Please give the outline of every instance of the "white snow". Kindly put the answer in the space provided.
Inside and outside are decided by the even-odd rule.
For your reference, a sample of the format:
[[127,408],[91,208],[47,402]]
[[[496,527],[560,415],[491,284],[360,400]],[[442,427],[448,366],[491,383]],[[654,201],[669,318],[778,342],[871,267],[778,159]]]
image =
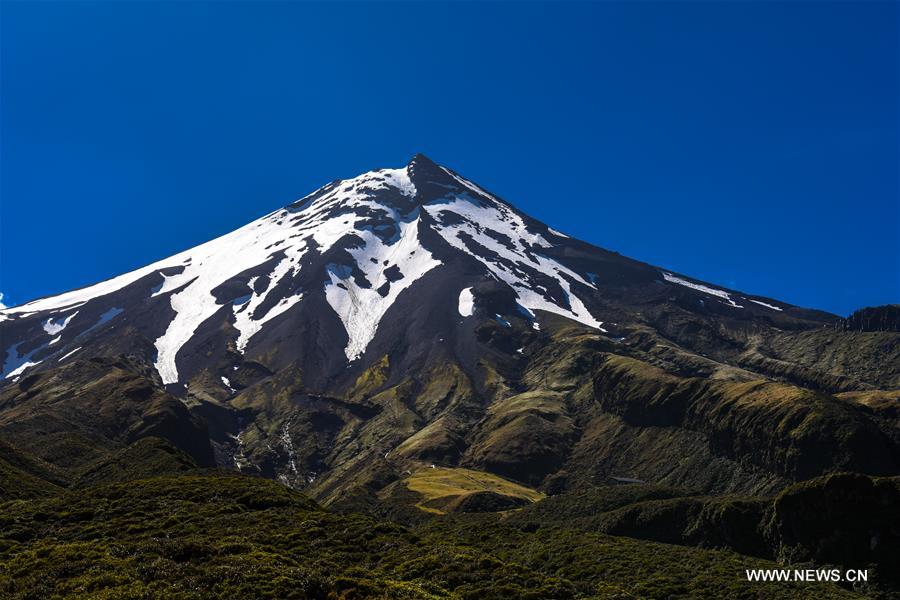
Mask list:
[[[244,271],[262,264],[277,252],[284,252],[284,257],[271,273],[269,287],[261,294],[254,293],[245,305],[235,306],[235,326],[240,333],[237,343],[239,351],[244,352],[250,340],[266,322],[287,311],[302,299],[302,294],[297,292],[281,300],[263,315],[257,315],[257,309],[264,301],[268,292],[276,287],[282,279],[293,275],[313,241],[322,254],[348,233],[356,233],[355,224],[365,218],[351,210],[358,207],[381,208],[369,198],[365,190],[398,185],[403,193],[415,193],[415,189],[405,174],[405,169],[375,171],[339,183],[323,195],[308,202],[299,201],[301,208],[276,211],[233,232],[157,264],[155,268],[180,265],[188,258],[192,259],[181,274],[167,277],[159,294],[184,286],[181,290],[170,297],[171,306],[177,313],[165,332],[156,342],[158,353],[156,366],[165,384],[179,381],[175,357],[200,325],[221,307],[210,293],[214,288]],[[341,204],[348,210],[337,218],[326,218],[329,211]]]
[[80,312],[76,310],[76,311],[64,318],[62,322],[56,321],[51,317],[46,320],[41,324],[45,332],[50,335],[54,335],[64,330],[70,321]]
[[[68,312],[102,296],[112,294],[142,278],[159,273],[163,281],[148,291],[150,297],[169,303],[175,314],[155,343],[157,354],[155,365],[166,385],[180,381],[175,357],[205,321],[221,310],[233,311],[237,351],[246,352],[252,340],[268,322],[301,304],[305,294],[319,291],[287,288],[299,271],[303,258],[313,249],[323,254],[348,234],[361,240],[347,250],[372,287],[359,287],[347,265],[330,264],[324,292],[328,302],[340,318],[348,334],[347,357],[351,360],[360,357],[376,334],[380,321],[402,292],[441,263],[420,242],[418,228],[423,225],[417,212],[405,215],[373,199],[374,190],[390,190],[407,197],[416,197],[416,189],[406,168],[378,170],[325,186],[285,209],[277,210],[228,234],[136,270],[87,287],[1,311],[0,320],[42,312]],[[511,285],[518,295],[520,305],[534,317],[534,310],[553,312],[601,329],[602,323],[594,318],[572,290],[572,282],[593,288],[593,283],[540,252],[553,246],[540,234],[528,230],[522,217],[510,207],[469,180],[445,170],[466,192],[447,185],[449,197],[423,207],[433,218],[443,211],[455,212],[464,221],[451,225],[439,225],[434,228],[452,246],[476,257],[494,277]],[[211,291],[270,261],[268,286],[257,294],[250,280],[251,293],[221,305]],[[361,222],[370,220],[374,210],[392,220],[398,234],[385,241]],[[558,303],[545,297],[547,289],[531,282],[526,267],[556,280],[566,299]],[[63,318],[53,313],[43,321],[44,330],[51,336],[59,333],[74,316],[74,312]],[[470,287],[460,293],[458,309],[463,317],[475,311]],[[459,235],[466,234],[501,259],[468,250]],[[395,266],[403,277],[389,283],[385,297],[376,291],[389,281],[384,272]],[[84,334],[120,315],[122,308],[108,310]],[[30,362],[16,353],[15,365],[4,369],[5,374]],[[277,303],[265,301],[275,288],[281,297]],[[487,234],[500,234],[510,239],[508,246]],[[382,235],[391,225],[375,225]]]
[[20,375],[27,369],[33,366],[37,366],[41,361],[34,362],[26,361],[5,375],[4,379],[12,377],[16,378]]
[[[210,293],[213,289],[242,272],[263,263],[275,252],[284,252],[287,260],[297,264],[308,248],[307,240],[314,238],[323,251],[352,228],[352,221],[357,215],[347,215],[351,220],[350,226],[341,226],[339,218],[328,221],[330,228],[336,222],[341,231],[329,231],[328,227],[320,227],[322,205],[336,203],[341,190],[358,182],[359,178],[346,182],[303,212],[311,213],[299,224],[292,223],[287,209],[273,212],[239,229],[201,245],[144,267],[97,284],[48,298],[41,299],[4,311],[4,315],[73,308],[93,299],[115,292],[151,273],[173,267],[185,267],[181,273],[164,276],[163,283],[152,291],[151,297],[170,294],[169,301],[176,314],[164,333],[155,342],[157,353],[156,366],[165,384],[179,381],[174,357],[202,323],[221,307]],[[258,327],[242,319],[238,323],[242,347],[258,331]],[[291,307],[300,297],[296,296],[281,303],[260,318],[270,319]],[[278,285],[278,279],[272,278],[269,289]],[[276,248],[266,248],[277,242],[283,242]],[[398,175],[391,175],[391,179],[402,180]],[[286,275],[287,268],[279,272]],[[248,318],[253,311],[247,310]],[[299,233],[301,237],[290,237]]]
[[[330,282],[325,284],[326,299],[341,319],[348,334],[348,343],[345,349],[346,356],[352,361],[360,357],[375,335],[379,322],[401,292],[433,268],[441,264],[421,244],[418,237],[419,217],[417,213],[414,219],[408,222],[401,220],[396,223],[400,231],[399,239],[392,244],[386,244],[371,231],[364,230],[356,233],[363,239],[363,246],[347,250],[355,260],[357,266],[365,275],[372,287],[364,288],[357,285],[349,268],[330,264],[328,271]],[[388,281],[384,271],[393,266],[398,267],[403,277],[390,283],[387,294],[383,296],[376,291]]]
[[[589,312],[583,303],[572,291],[569,280],[574,280],[588,287],[597,288],[577,273],[554,260],[541,254],[539,249],[553,246],[539,234],[528,232],[524,220],[509,207],[464,179],[453,175],[458,181],[495,201],[495,205],[484,204],[465,193],[431,203],[424,207],[436,220],[444,210],[464,218],[461,222],[438,226],[438,233],[452,246],[473,256],[485,265],[494,276],[510,285],[516,291],[521,305],[530,310],[542,310],[562,315],[603,331],[602,323]],[[556,280],[566,296],[571,308],[566,308],[548,300],[539,288],[533,288],[527,279],[528,274],[517,265],[524,265]],[[480,245],[497,254],[502,260],[472,252],[460,236],[461,234],[469,236]],[[488,230],[506,236],[512,248],[499,242],[488,234]]]
[[548,231],[560,237],[567,238],[571,237],[559,231],[552,228],[548,227]]
[[[97,284],[48,298],[41,299],[3,311],[9,314],[26,314],[40,311],[57,310],[79,306],[95,298],[112,293],[155,271],[169,267],[184,266],[184,271],[178,275],[164,276],[163,283],[151,296],[163,295],[183,286],[182,290],[170,297],[170,301],[177,314],[164,333],[156,342],[158,356],[156,365],[165,383],[175,383],[178,379],[174,358],[181,346],[192,336],[195,329],[219,307],[209,291],[240,272],[264,262],[271,252],[264,248],[277,240],[287,238],[292,231],[289,224],[276,225],[273,216],[287,211],[278,211],[233,232],[192,249],[175,255],[139,269]],[[115,317],[122,309],[115,309],[115,313],[108,311],[92,329]],[[305,248],[305,241],[286,247],[300,254]]]
[[73,350],[69,352],[57,360],[57,362],[60,362],[64,360],[72,355],[76,352],[83,348],[82,347],[78,347]]
[[56,343],[59,342],[62,336],[57,336],[57,337],[51,340],[48,344],[48,346]]
[[121,289],[153,271],[158,263],[100,282],[93,285],[81,288],[55,296],[39,299],[20,305],[5,309],[4,313],[8,315],[19,314],[26,314],[45,311],[69,309],[78,307],[90,300],[116,291]]
[[724,299],[730,306],[737,308],[743,308],[743,306],[739,305],[731,298],[730,294],[724,291],[709,287],[704,285],[691,282],[673,275],[667,272],[661,272],[666,281],[680,285],[708,294]]
[[[298,292],[286,297],[282,298],[263,315],[257,319],[253,318],[256,310],[266,299],[268,295],[275,286],[275,282],[280,281],[284,276],[295,273],[295,269],[291,264],[291,258],[286,258],[279,262],[271,274],[269,286],[260,294],[252,293],[246,302],[235,303],[233,308],[235,316],[234,326],[240,333],[236,344],[239,352],[244,353],[251,338],[260,331],[265,323],[285,312],[302,299],[303,294]],[[252,290],[256,278],[254,276],[248,283]]]
[[472,315],[474,311],[474,297],[472,291],[472,287],[467,287],[462,290],[459,295],[458,306],[458,310],[461,316],[468,317]]
[[779,311],[783,311],[783,309],[777,306],[772,305],[764,302],[752,299],[746,298],[748,300],[764,307],[774,310]]
[[[168,298],[176,314],[163,335],[156,340],[157,356],[156,366],[165,384],[178,382],[178,374],[175,361],[177,353],[194,334],[198,327],[222,307],[211,293],[213,289],[244,271],[263,263],[275,252],[284,251],[285,257],[278,265],[289,265],[290,261],[300,257],[306,252],[306,241],[288,237],[294,231],[282,211],[278,211],[233,232],[188,251],[192,259],[180,274],[167,277],[159,294],[180,288]],[[251,312],[262,298],[252,306],[246,307],[247,319],[240,319],[235,325],[241,333],[241,351],[257,329],[248,325]],[[274,288],[291,269],[282,268],[274,273],[268,289]],[[276,249],[268,248],[275,241],[288,240]],[[178,263],[184,258],[180,256],[171,262]],[[255,297],[248,301],[253,304]]]
[[380,171],[384,176],[389,187],[393,187],[399,189],[405,196],[412,197],[416,195],[417,191],[413,183],[410,178],[406,168],[398,169],[384,169]]
[[41,345],[24,355],[19,355],[18,348],[25,342],[19,342],[10,347],[7,351],[7,357],[3,366],[3,370],[2,374],[4,379],[12,377],[17,377],[30,367],[38,365],[42,361],[32,361],[31,358],[38,352],[46,347],[46,345]]
[[174,275],[168,275],[161,273],[160,274],[163,278],[163,283],[156,285],[151,291],[151,298],[169,293],[178,287],[184,284],[184,280],[178,274]]

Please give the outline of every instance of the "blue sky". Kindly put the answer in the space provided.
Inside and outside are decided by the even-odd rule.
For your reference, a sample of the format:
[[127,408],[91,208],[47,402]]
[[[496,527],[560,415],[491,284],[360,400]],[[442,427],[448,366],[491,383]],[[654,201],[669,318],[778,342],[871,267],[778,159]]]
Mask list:
[[893,2],[617,3],[439,3],[5,2],[0,5],[0,285],[9,305],[94,282],[134,268],[223,234],[332,180],[382,166],[401,166],[418,150],[460,172],[555,228],[609,249],[720,285],[843,314],[861,306],[900,301],[898,4]]

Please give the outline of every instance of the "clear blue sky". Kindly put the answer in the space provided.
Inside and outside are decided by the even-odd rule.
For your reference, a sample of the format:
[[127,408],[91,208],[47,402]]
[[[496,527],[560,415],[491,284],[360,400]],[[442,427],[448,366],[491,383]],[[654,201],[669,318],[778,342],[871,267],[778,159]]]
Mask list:
[[841,314],[865,305],[900,301],[898,4],[893,2],[553,3],[378,3],[97,2],[1,2],[0,10],[0,289],[9,305],[108,278],[225,233],[330,181],[381,166],[401,166],[418,150],[472,178],[557,229],[609,249],[715,283]]

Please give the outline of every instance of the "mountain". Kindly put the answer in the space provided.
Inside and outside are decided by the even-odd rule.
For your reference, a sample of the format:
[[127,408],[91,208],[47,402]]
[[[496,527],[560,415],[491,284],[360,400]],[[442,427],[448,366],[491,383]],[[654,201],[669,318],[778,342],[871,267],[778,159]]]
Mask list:
[[[668,295],[689,299],[709,311],[737,320],[761,316],[780,321],[834,322],[835,317],[804,311],[770,300],[742,295],[675,275],[574,240],[532,219],[471,182],[419,154],[404,169],[383,169],[329,184],[310,195],[218,239],[98,284],[3,311],[4,339],[16,342],[5,350],[3,377],[12,379],[49,362],[59,364],[94,353],[93,347],[113,330],[135,336],[119,347],[151,357],[163,383],[182,392],[194,376],[209,365],[208,350],[217,357],[228,356],[233,367],[276,349],[275,369],[298,360],[322,365],[316,384],[324,390],[351,365],[369,364],[386,350],[396,351],[396,339],[415,325],[415,338],[432,344],[434,335],[456,336],[460,323],[478,307],[500,311],[501,325],[509,317],[528,320],[539,331],[538,310],[564,316],[606,334],[615,329],[620,313],[607,305],[625,291],[657,298]],[[287,334],[295,353],[285,352]]]
[[852,320],[711,284],[592,246],[548,227],[450,169],[417,154],[403,169],[381,169],[326,185],[307,196],[210,242],[97,284],[0,311],[2,380],[0,428],[5,440],[58,467],[102,458],[149,434],[166,439],[198,462],[274,477],[327,503],[370,500],[407,473],[434,464],[483,470],[550,493],[619,480],[691,487],[707,493],[772,493],[800,480],[844,469],[878,476],[900,474],[896,393],[900,385],[900,343],[891,307]]
[[[174,595],[196,597],[419,598],[826,597],[891,597],[896,593],[900,539],[900,337],[897,305],[864,308],[845,318],[726,288],[625,257],[559,233],[453,171],[417,154],[404,169],[382,169],[332,183],[227,235],[107,281],[0,311],[0,595],[12,598]],[[739,584],[744,568],[800,564],[869,570],[870,584]]]

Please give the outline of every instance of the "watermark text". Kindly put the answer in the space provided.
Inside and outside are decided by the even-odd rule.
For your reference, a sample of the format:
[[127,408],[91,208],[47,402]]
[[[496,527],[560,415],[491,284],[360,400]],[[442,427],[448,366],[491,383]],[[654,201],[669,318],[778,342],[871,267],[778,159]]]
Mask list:
[[836,569],[746,569],[746,577],[747,581],[764,582],[826,582],[837,583],[844,582],[855,583],[868,581],[868,570],[850,569],[846,570]]

